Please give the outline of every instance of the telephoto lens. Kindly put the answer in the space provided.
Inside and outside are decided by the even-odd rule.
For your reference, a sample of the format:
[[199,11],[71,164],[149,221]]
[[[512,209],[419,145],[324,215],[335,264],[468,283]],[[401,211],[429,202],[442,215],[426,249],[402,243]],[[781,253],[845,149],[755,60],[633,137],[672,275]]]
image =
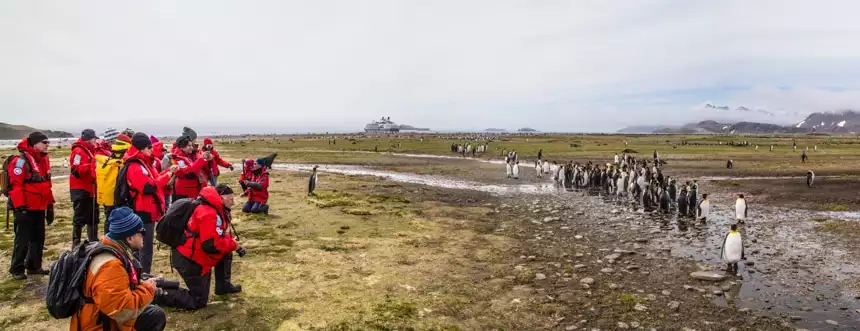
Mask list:
[[237,249],[236,252],[240,258],[245,256],[247,252],[246,251],[244,248],[241,247]]
[[157,278],[156,281],[156,286],[160,288],[167,289],[179,289],[180,285],[180,281],[171,280],[167,280],[163,278]]

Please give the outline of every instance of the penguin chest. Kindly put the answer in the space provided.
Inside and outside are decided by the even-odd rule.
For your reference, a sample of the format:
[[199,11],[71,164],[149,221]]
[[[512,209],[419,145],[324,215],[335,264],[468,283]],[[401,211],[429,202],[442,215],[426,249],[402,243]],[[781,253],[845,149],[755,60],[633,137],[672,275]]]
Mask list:
[[740,219],[744,218],[746,214],[746,205],[744,201],[737,201],[736,204],[736,217]]
[[729,263],[736,263],[741,260],[743,251],[743,246],[741,236],[738,234],[729,234],[726,238],[723,249],[723,257],[724,262]]

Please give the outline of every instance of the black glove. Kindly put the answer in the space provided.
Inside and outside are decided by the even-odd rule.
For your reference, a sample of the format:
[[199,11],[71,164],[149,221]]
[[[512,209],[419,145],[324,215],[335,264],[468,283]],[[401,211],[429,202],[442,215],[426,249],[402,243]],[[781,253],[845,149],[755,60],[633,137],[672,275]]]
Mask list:
[[234,171],[234,169],[233,165],[230,165],[229,167],[230,171]]
[[47,207],[46,214],[46,221],[47,225],[51,225],[54,221],[54,217],[55,215],[54,210],[54,206],[53,204],[49,204]]
[[247,182],[246,185],[250,188],[256,190],[262,190],[263,188],[262,184],[254,182]]

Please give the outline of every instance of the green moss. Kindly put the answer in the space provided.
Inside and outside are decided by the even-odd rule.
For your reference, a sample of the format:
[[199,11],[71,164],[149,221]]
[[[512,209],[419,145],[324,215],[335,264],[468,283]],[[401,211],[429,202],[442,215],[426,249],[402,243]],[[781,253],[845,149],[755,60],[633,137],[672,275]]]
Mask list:
[[846,206],[838,204],[828,204],[824,207],[828,210],[831,211],[846,211],[850,210]]
[[810,219],[810,220],[814,222],[820,222],[818,223],[825,222],[829,219],[826,217],[817,217]]

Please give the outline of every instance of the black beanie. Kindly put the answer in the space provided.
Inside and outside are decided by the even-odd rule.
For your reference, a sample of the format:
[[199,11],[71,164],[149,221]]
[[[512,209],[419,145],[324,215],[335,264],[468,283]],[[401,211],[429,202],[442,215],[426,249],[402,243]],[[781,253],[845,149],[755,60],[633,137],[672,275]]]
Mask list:
[[188,137],[190,141],[193,141],[197,139],[197,135],[195,131],[192,129],[187,127],[183,127],[183,129],[182,136],[187,137]]
[[152,143],[148,135],[142,132],[136,132],[132,138],[132,146],[139,150],[142,150],[148,147],[152,147]]
[[82,131],[81,135],[81,139],[85,141],[98,138],[97,137],[95,131],[92,129],[86,129]]
[[228,185],[221,183],[216,186],[216,192],[220,195],[227,195],[235,193],[233,191]]
[[185,136],[180,136],[176,141],[176,143],[177,147],[182,148],[184,148],[190,144],[191,140],[189,137]]
[[41,132],[37,131],[30,134],[27,139],[28,145],[32,146],[46,140],[48,140],[48,137],[44,134]]

